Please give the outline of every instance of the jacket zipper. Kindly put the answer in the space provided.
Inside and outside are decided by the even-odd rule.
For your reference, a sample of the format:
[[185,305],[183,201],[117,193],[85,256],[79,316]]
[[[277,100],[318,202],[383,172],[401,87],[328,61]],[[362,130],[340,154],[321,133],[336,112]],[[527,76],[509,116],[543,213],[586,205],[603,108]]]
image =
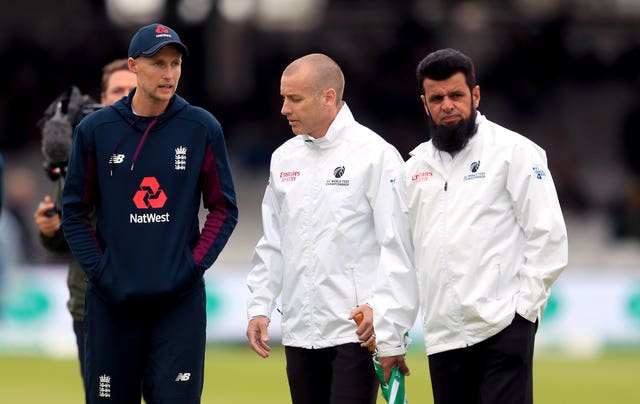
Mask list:
[[359,305],[357,289],[355,277],[355,268],[351,268],[352,281],[354,290],[355,299],[355,303],[354,307],[356,307]]

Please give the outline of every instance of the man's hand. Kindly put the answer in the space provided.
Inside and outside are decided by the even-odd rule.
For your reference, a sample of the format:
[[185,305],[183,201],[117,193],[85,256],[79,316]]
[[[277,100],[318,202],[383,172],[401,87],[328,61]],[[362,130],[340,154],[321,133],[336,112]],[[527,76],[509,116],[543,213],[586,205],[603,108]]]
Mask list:
[[404,355],[397,355],[399,356],[380,357],[379,362],[383,370],[384,377],[385,383],[388,383],[391,375],[392,369],[397,366],[402,373],[406,376],[410,376],[410,371],[405,361]]
[[376,337],[373,325],[373,311],[371,307],[365,304],[355,307],[351,312],[349,318],[354,320],[358,326],[356,333],[361,343],[359,346],[369,348],[370,352],[375,350]]
[[47,195],[39,205],[34,214],[34,220],[40,232],[46,237],[53,237],[56,232],[60,227],[61,223],[61,219],[59,214],[55,214],[52,216],[47,216],[45,213],[55,208],[55,205],[51,197]]
[[258,316],[250,319],[247,329],[246,335],[253,350],[259,355],[266,359],[269,355],[270,347],[266,344],[269,341],[268,330],[269,319],[265,316]]

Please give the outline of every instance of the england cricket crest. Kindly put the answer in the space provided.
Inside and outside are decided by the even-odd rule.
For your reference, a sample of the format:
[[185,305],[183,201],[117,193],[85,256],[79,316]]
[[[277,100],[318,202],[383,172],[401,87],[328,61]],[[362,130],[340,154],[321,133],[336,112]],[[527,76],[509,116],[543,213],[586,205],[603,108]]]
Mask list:
[[110,383],[111,381],[111,377],[105,374],[104,374],[100,376],[99,377],[99,396],[105,398],[107,398],[111,397],[111,388]]
[[187,148],[183,146],[180,146],[175,149],[175,170],[186,170],[187,152]]

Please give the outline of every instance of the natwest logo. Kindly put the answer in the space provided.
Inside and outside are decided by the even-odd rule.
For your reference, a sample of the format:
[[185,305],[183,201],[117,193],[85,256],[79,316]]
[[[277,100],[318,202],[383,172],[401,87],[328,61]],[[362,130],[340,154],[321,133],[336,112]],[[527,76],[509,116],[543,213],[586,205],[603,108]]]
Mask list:
[[160,190],[160,185],[155,177],[144,177],[139,186],[139,190],[134,194],[133,201],[136,207],[140,209],[157,208],[162,208],[167,200],[167,196],[161,188]]
[[157,34],[165,34],[169,33],[169,30],[164,26],[160,24],[158,24],[155,30]]

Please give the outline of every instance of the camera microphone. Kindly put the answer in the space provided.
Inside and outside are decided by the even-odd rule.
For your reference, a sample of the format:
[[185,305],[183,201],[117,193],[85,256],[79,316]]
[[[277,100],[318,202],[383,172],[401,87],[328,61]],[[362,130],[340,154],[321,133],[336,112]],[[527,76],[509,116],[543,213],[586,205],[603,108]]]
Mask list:
[[72,147],[72,141],[73,129],[71,125],[62,110],[62,101],[59,101],[56,107],[55,114],[48,120],[44,124],[42,131],[42,142],[41,146],[43,155],[51,166],[55,166],[64,165],[68,160]]

